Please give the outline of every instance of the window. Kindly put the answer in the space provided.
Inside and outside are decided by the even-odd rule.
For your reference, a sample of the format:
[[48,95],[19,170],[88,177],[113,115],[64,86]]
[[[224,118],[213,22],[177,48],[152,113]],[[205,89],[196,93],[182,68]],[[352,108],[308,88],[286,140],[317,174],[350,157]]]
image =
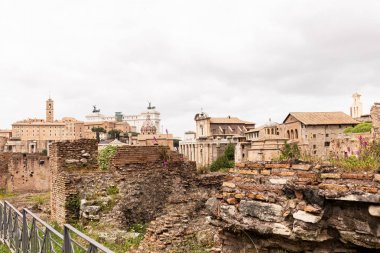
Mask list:
[[329,134],[326,134],[326,137],[329,137]]
[[317,153],[317,151],[315,149],[313,153],[314,153],[315,156]]
[[325,142],[325,147],[329,147],[330,146],[330,142]]
[[313,138],[316,139],[317,135],[316,137],[316,134],[313,134]]
[[313,149],[316,149],[316,145],[313,145]]
[[296,128],[295,133],[295,139],[298,139],[298,130]]

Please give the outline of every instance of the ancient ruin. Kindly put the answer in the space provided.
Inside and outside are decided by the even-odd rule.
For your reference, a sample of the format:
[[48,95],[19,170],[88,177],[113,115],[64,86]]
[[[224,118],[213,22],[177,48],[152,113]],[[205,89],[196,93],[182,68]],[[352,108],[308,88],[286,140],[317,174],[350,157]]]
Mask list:
[[376,252],[380,247],[380,207],[379,202],[380,174],[362,172],[358,173],[345,172],[339,169],[329,166],[313,166],[309,164],[270,163],[265,164],[238,164],[227,177],[220,194],[208,200],[207,205],[212,216],[210,223],[221,230],[218,247],[221,252],[354,252]]

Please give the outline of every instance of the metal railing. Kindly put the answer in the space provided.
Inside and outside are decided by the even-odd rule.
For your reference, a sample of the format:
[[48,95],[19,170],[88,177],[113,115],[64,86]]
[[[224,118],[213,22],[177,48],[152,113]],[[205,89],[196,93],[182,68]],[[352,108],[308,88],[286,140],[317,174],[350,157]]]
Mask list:
[[113,253],[113,252],[76,229],[70,225],[66,224],[63,228],[63,234],[60,233],[26,208],[20,212],[8,202],[5,201],[0,203],[0,242],[6,245],[12,253]]

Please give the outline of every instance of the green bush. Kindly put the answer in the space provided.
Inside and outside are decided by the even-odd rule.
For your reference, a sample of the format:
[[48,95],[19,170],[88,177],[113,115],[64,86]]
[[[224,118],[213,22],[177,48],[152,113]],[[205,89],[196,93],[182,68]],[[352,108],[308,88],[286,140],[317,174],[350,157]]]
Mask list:
[[101,170],[106,170],[110,167],[109,166],[110,161],[117,151],[117,147],[115,146],[107,146],[99,152],[98,159],[99,166]]
[[79,219],[80,213],[80,199],[78,195],[71,195],[71,197],[70,195],[66,201],[65,206],[65,207],[69,212],[71,215],[70,219],[73,221]]
[[228,144],[225,150],[223,155],[219,157],[209,166],[209,170],[212,172],[220,171],[223,172],[228,171],[229,168],[233,168],[235,164],[234,163],[235,153],[235,149],[234,145],[230,143],[231,144]]
[[300,159],[301,155],[300,150],[297,144],[291,144],[285,143],[284,147],[281,150],[280,160],[283,161],[287,161],[291,160],[293,161],[299,159]]
[[225,150],[224,154],[227,158],[230,161],[234,161],[235,159],[235,149],[234,145],[230,143],[231,144],[228,144]]
[[349,127],[344,130],[344,133],[348,134],[349,133],[363,133],[370,132],[372,128],[372,123],[361,123],[354,127]]
[[225,154],[221,156],[215,161],[210,165],[210,171],[215,172],[215,171],[219,171],[223,169],[232,168],[234,167],[234,162],[229,160]]

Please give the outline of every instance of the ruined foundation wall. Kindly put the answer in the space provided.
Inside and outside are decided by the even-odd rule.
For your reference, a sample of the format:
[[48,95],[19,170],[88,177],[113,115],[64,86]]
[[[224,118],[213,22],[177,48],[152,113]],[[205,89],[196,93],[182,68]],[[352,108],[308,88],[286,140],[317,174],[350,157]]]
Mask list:
[[49,191],[50,183],[49,161],[48,157],[38,154],[7,153],[0,153],[0,189],[4,189],[8,192],[18,192],[22,193],[31,192],[40,192]]
[[349,173],[330,167],[313,166],[306,164],[237,164],[236,168],[231,170],[220,194],[209,200],[207,204],[213,216],[212,224],[224,230],[220,236],[220,251],[228,253],[243,251],[256,253],[255,248],[260,252],[297,252],[360,252],[364,248],[368,251],[380,248],[380,174],[367,172],[355,173]]

